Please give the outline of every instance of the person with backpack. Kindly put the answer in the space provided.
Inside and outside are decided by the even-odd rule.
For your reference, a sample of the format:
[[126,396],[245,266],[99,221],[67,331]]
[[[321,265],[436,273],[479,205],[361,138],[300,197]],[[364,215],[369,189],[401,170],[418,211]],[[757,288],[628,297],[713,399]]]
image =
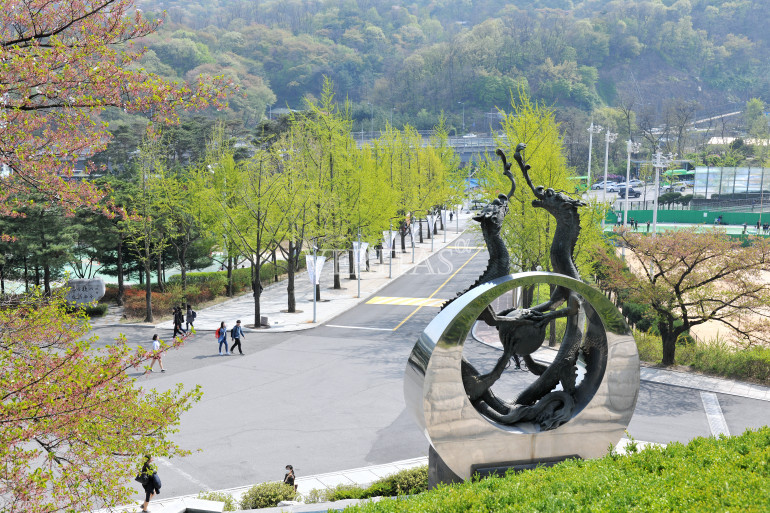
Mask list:
[[231,331],[231,341],[233,342],[230,350],[232,354],[235,350],[237,345],[240,355],[244,355],[241,344],[241,337],[245,338],[241,325],[241,321],[237,319],[236,324]]
[[[231,355],[228,348],[227,339],[227,335],[226,322],[222,321],[219,329],[215,330],[215,335],[219,344],[219,355]],[[223,354],[222,347],[223,343],[225,350]]]
[[190,304],[188,302],[187,306],[186,315],[186,326],[188,331],[190,327],[194,327],[193,324],[194,321],[197,316],[197,314],[192,308]]
[[151,464],[152,459],[150,455],[145,456],[145,461],[139,474],[136,479],[142,486],[145,492],[145,500],[142,507],[142,512],[148,512],[149,501],[156,495],[160,493],[161,486],[161,482],[154,465]]

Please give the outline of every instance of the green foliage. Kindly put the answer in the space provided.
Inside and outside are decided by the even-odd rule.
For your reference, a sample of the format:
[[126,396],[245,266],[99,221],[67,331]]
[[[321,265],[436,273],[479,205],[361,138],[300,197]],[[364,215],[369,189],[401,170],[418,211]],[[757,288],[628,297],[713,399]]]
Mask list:
[[237,511],[237,504],[233,497],[229,494],[224,492],[199,492],[197,498],[200,499],[220,502],[224,503],[224,507],[223,511]]
[[107,312],[108,308],[108,304],[98,304],[94,305],[88,305],[84,308],[84,312],[90,317],[100,317],[104,316]]
[[297,495],[293,487],[281,482],[271,482],[269,483],[263,483],[255,485],[245,492],[240,502],[239,507],[244,510],[266,508],[277,506],[279,502],[283,501],[294,500]]
[[415,468],[404,470],[376,481],[366,488],[353,485],[339,485],[331,489],[320,490],[314,489],[304,497],[304,502],[309,503],[330,502],[347,499],[361,499],[375,497],[390,497],[404,495],[414,495],[426,491],[428,486],[428,470],[427,465]]
[[764,511],[770,502],[770,489],[767,485],[770,469],[767,460],[770,453],[770,428],[763,427],[756,431],[747,431],[738,437],[696,438],[686,445],[673,443],[664,448],[650,447],[627,456],[610,455],[596,460],[569,460],[549,468],[541,468],[501,477],[491,477],[479,481],[441,487],[404,500],[362,504],[347,510],[366,512],[398,512],[535,511],[544,513],[572,511]]

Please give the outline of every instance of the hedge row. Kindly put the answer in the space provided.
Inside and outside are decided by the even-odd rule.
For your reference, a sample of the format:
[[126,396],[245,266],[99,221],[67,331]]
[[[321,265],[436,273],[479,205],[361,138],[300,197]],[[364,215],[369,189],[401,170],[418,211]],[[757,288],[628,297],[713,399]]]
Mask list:
[[[187,282],[186,291],[182,292],[181,275],[171,276],[167,282],[166,292],[158,292],[153,285],[152,302],[153,316],[167,316],[171,314],[173,306],[189,303],[195,306],[211,300],[217,297],[226,295],[227,289],[227,271],[217,271],[213,272],[192,272],[186,274]],[[124,314],[129,317],[143,317],[146,312],[144,286],[137,286],[126,288],[124,306]],[[251,289],[251,268],[234,268],[232,272],[233,284],[233,293],[238,294]],[[260,271],[260,280],[263,286],[273,282],[276,271],[276,267],[270,262],[265,262]],[[279,261],[277,267],[277,272],[279,276],[286,273],[286,263]],[[305,257],[303,254],[300,258],[300,271],[305,268]]]
[[543,468],[451,486],[441,486],[434,490],[403,500],[361,504],[345,511],[414,513],[435,512],[495,512],[499,511],[557,513],[569,511],[616,512],[634,511],[653,512],[665,511],[688,512],[720,511],[751,512],[767,511],[770,498],[770,428],[764,427],[756,431],[748,431],[739,437],[697,438],[686,445],[673,443],[664,448],[652,447],[628,456],[609,455],[599,460],[570,460],[549,468]]
[[347,499],[361,499],[380,496],[387,497],[405,495],[414,495],[426,491],[428,487],[428,466],[404,470],[376,481],[366,488],[352,485],[339,485],[335,488],[322,490],[314,489],[303,499],[307,503],[330,502]]

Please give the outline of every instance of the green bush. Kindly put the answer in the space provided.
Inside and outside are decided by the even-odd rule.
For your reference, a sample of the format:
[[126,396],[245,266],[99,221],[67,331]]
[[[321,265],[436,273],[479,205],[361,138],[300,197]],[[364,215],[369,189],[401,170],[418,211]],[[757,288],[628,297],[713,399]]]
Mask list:
[[414,513],[427,511],[440,512],[482,511],[487,512],[510,511],[557,513],[568,511],[620,512],[625,511],[686,511],[690,512],[713,511],[755,512],[766,511],[770,500],[770,464],[770,428],[764,427],[756,431],[748,431],[739,437],[697,438],[688,444],[672,443],[665,448],[651,447],[627,456],[609,455],[597,460],[569,460],[549,468],[540,468],[500,477],[494,477],[438,488],[403,500],[361,504],[345,511]]
[[246,492],[241,499],[239,507],[242,509],[257,509],[277,506],[279,502],[283,501],[294,500],[297,495],[292,486],[287,485],[282,482],[272,482],[268,483],[263,483],[255,485]]
[[90,317],[101,317],[105,315],[108,310],[108,304],[103,304],[88,305],[83,308],[86,314]]
[[339,500],[354,499],[361,499],[381,496],[387,497],[418,494],[428,489],[428,466],[422,466],[404,470],[376,481],[366,488],[353,485],[339,485],[335,488],[323,490],[312,489],[304,498],[305,503],[333,502]]
[[197,498],[205,500],[215,501],[224,503],[224,507],[223,511],[237,511],[236,505],[237,506],[236,502],[230,494],[222,492],[200,492]]

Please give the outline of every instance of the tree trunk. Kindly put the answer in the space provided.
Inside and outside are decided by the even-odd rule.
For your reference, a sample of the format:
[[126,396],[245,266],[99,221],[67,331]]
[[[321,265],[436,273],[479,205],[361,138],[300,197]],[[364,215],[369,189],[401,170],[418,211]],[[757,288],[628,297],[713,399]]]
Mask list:
[[420,217],[419,222],[419,242],[422,243],[423,243],[423,233],[422,224],[422,220]]
[[296,312],[295,283],[294,284],[295,272],[294,242],[290,238],[289,243],[287,263],[287,292],[288,300],[287,309],[290,314]]
[[276,251],[275,247],[272,251],[272,259],[274,275],[274,282],[278,282],[279,280],[279,275],[278,270],[276,252]]
[[348,255],[349,279],[351,280],[355,280],[357,279],[355,266],[354,251],[352,250],[348,250]]
[[256,263],[252,262],[252,275],[254,279],[252,286],[253,287],[254,305],[254,311],[255,317],[254,324],[255,328],[260,328],[261,324],[261,306],[260,302],[262,289],[260,281],[260,255],[256,254]]
[[402,253],[406,253],[405,239],[407,234],[406,230],[402,230],[400,236],[401,234],[401,247]]
[[341,289],[340,272],[339,259],[337,250],[333,250],[333,268],[334,278],[333,283],[334,281],[333,288],[336,289]]
[[152,322],[154,321],[152,309],[151,272],[151,259],[148,248],[145,253],[145,293],[146,313],[145,322]]
[[123,237],[119,235],[118,245],[117,250],[117,272],[118,288],[116,301],[119,306],[122,306],[124,303],[125,291],[123,261]]
[[[227,261],[227,297],[233,297],[233,278],[232,257],[228,256]],[[257,266],[257,282],[259,282],[259,266]]]
[[675,355],[677,334],[672,330],[670,328],[667,323],[659,322],[658,326],[662,341],[662,365],[667,366],[672,366],[675,362]]
[[46,263],[43,268],[44,292],[46,296],[50,296],[51,294],[50,280],[51,278],[50,266]]
[[187,246],[183,245],[180,252],[180,262],[179,260],[180,267],[180,271],[182,287],[182,292],[186,302],[187,302],[186,293],[186,254]]
[[367,249],[366,254],[366,271],[369,272],[370,270],[370,266],[369,253]]
[[160,291],[161,292],[165,292],[162,277],[163,276],[162,271],[162,254],[158,253],[157,264],[157,285]]
[[4,266],[0,266],[0,295],[4,295],[5,293],[5,281],[4,270]]

